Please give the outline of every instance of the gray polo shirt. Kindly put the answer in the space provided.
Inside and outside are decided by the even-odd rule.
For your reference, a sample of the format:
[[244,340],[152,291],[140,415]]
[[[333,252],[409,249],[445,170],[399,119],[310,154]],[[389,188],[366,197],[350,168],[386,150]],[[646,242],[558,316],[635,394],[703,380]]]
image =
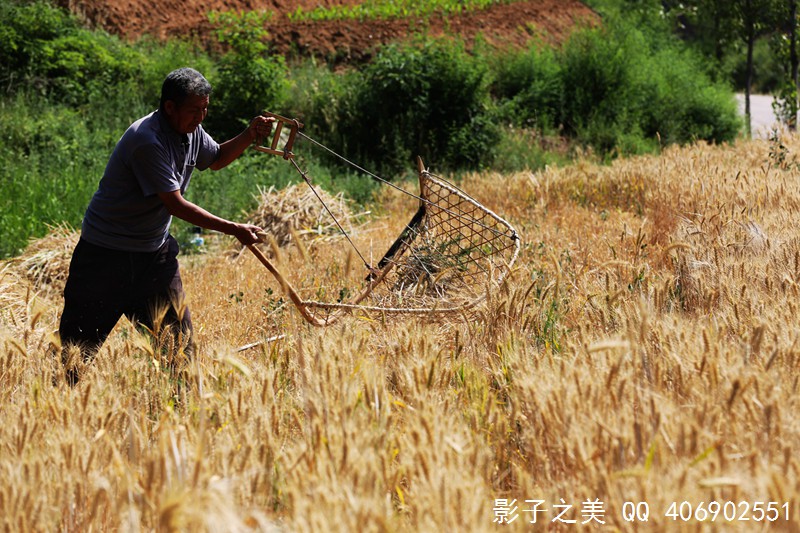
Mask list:
[[179,190],[183,195],[189,184],[193,169],[204,170],[215,161],[219,153],[219,144],[199,126],[190,134],[182,135],[172,129],[161,111],[156,111],[133,123],[119,140],[109,160],[100,183],[87,208],[82,225],[82,238],[91,243],[111,249],[127,251],[156,251],[168,237],[172,218],[157,193]]

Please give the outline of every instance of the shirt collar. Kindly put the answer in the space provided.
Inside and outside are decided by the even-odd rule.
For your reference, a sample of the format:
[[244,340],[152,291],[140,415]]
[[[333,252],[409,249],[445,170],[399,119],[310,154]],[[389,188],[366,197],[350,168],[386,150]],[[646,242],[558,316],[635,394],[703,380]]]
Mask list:
[[181,134],[172,128],[168,121],[166,114],[159,109],[154,112],[156,116],[161,129],[166,135],[170,142],[176,145],[189,144],[190,135],[186,134]]

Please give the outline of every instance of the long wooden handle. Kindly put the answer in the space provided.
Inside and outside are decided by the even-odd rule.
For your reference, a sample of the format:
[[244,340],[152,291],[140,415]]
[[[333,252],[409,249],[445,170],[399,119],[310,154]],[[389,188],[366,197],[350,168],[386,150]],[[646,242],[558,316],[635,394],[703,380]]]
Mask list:
[[339,314],[334,314],[329,316],[323,320],[311,314],[306,305],[291,285],[261,251],[256,245],[247,245],[247,247],[256,257],[270,272],[277,280],[281,285],[283,290],[289,297],[301,314],[305,320],[315,326],[326,326],[331,324],[339,318]]

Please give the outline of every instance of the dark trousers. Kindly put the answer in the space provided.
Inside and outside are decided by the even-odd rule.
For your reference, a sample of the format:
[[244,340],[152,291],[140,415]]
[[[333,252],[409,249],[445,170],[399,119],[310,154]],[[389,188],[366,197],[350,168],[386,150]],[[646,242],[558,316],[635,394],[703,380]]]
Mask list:
[[189,310],[183,305],[184,295],[177,258],[179,248],[174,238],[170,236],[160,249],[154,252],[129,252],[107,249],[80,239],[74,251],[64,292],[65,303],[61,318],[59,332],[64,349],[62,353],[63,363],[67,364],[68,346],[78,346],[84,362],[91,360],[102,345],[121,316],[125,315],[135,324],[143,325],[160,338],[166,333],[171,336],[172,347],[177,348],[182,344],[185,355],[191,355],[191,341],[192,325]]

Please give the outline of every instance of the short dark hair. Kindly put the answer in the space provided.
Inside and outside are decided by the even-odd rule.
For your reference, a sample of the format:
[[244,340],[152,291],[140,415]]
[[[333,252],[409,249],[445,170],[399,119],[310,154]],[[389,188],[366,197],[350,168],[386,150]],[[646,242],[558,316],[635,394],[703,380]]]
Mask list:
[[171,71],[165,79],[162,85],[160,107],[163,109],[165,102],[169,100],[173,101],[178,105],[182,104],[188,96],[206,96],[211,94],[212,88],[210,84],[202,74],[196,70],[188,67],[184,67]]

